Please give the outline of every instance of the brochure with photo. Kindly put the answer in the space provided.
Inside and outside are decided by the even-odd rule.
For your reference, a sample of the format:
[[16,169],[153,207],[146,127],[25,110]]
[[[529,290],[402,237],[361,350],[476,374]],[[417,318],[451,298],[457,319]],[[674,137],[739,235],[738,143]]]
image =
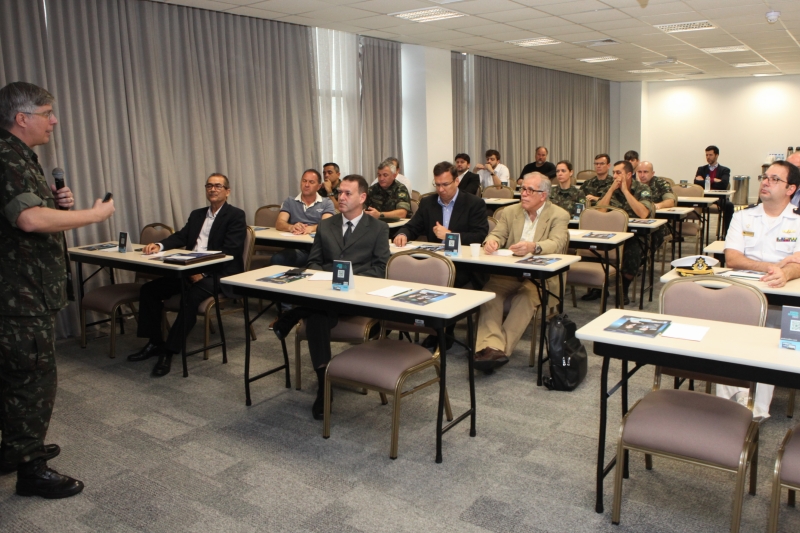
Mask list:
[[582,238],[605,239],[610,239],[612,238],[617,234],[613,233],[597,233],[591,232],[581,236]]
[[626,315],[620,318],[606,328],[605,331],[610,331],[652,338],[654,338],[664,331],[672,322],[668,320],[663,320],[644,318]]
[[261,278],[256,280],[259,281],[277,284],[284,284],[293,282],[302,279],[310,277],[312,274],[308,273],[294,274],[288,274],[288,271]]
[[428,244],[423,244],[418,246],[418,249],[423,250],[425,250],[433,252],[438,252],[444,250],[444,245]]
[[517,261],[517,263],[524,264],[538,265],[542,266],[551,264],[555,262],[559,261],[559,258],[555,258],[543,256],[533,256]]
[[658,220],[654,219],[641,219],[635,218],[637,219],[630,219],[629,221],[630,223],[645,224],[653,224]]
[[428,289],[421,289],[416,291],[415,291],[392,298],[392,300],[422,306],[430,304],[447,298],[456,294]]
[[105,244],[93,245],[79,248],[82,250],[89,251],[96,251],[105,250],[113,248],[118,248],[118,243],[107,243]]

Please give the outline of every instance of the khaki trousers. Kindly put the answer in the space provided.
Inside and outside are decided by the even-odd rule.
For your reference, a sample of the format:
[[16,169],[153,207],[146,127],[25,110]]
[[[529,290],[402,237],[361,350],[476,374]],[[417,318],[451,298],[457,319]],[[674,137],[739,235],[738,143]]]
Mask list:
[[[497,294],[494,299],[481,306],[477,340],[476,351],[489,347],[501,350],[509,357],[530,323],[536,308],[540,303],[539,293],[536,286],[529,280],[520,281],[515,277],[492,275],[483,290]],[[503,321],[504,303],[508,297],[512,297],[510,311]]]

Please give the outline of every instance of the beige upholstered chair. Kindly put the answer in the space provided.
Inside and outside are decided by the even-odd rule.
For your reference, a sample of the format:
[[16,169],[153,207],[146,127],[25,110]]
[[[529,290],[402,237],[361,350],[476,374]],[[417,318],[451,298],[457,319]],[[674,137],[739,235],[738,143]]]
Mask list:
[[501,206],[494,210],[494,211],[492,215],[491,215],[495,220],[499,221],[501,217],[501,214],[503,211],[507,206]]
[[[736,473],[736,478],[731,523],[731,532],[739,531],[747,464],[751,464],[749,493],[754,495],[756,490],[758,442],[758,422],[753,419],[752,413],[756,384],[748,382],[660,367],[656,367],[653,390],[633,406],[622,421],[618,443],[612,523],[619,524],[620,518],[624,465],[626,450],[646,453],[646,465],[649,470],[652,466],[651,455],[673,459]],[[691,278],[679,278],[666,284],[662,290],[660,302],[661,312],[665,314],[711,319],[728,322],[763,326],[766,318],[767,303],[764,295],[752,286],[733,280],[726,279],[727,287],[720,289],[704,287],[704,281]],[[660,388],[662,373],[738,386],[746,385],[749,389],[748,404],[745,408],[737,402],[700,392]]]
[[491,186],[484,189],[482,197],[485,198],[491,198],[514,199],[514,189],[506,186],[496,187],[498,186]]
[[782,488],[788,488],[788,506],[795,506],[796,491],[800,490],[800,425],[789,430],[782,442],[776,460],[773,478],[773,486],[768,526],[768,533],[776,533],[777,531],[780,509],[780,500]]
[[[86,328],[86,311],[92,311],[110,315],[110,358],[115,358],[116,336],[116,323],[119,316],[120,308],[125,305],[129,306],[134,317],[136,317],[136,312],[132,305],[139,300],[139,293],[142,283],[155,277],[137,272],[134,283],[121,283],[102,286],[85,294],[81,300],[80,318],[81,324],[81,347],[85,348],[87,343]],[[172,234],[174,230],[170,227],[160,223],[153,223],[144,227],[140,233],[139,244],[148,244],[162,240]],[[89,325],[100,323],[96,322]]]
[[[579,221],[579,229],[584,230],[619,232],[626,232],[628,227],[628,214],[620,208],[607,207],[589,207],[582,211]],[[572,286],[573,307],[577,307],[577,303],[575,285],[587,286],[593,288],[600,288],[602,293],[601,300],[601,309],[605,309],[607,288],[605,284],[605,272],[602,264],[595,262],[582,261],[571,266],[567,274],[566,284]],[[617,256],[617,251],[612,250],[608,252],[609,263],[608,268],[610,280],[614,280],[617,286],[618,306],[621,304],[619,296],[621,292],[621,278],[613,265]],[[578,250],[578,255],[585,257],[597,257],[590,250]],[[618,251],[621,260],[624,248],[624,244]]]
[[411,212],[408,218],[411,218],[418,211],[419,207],[419,200],[411,199],[410,203],[411,207]]
[[413,190],[411,192],[411,199],[416,201],[419,202],[421,198],[421,194],[419,191]]
[[[265,227],[274,228],[279,214],[281,206],[277,204],[261,206],[256,212],[254,219],[254,225],[258,227]],[[270,265],[274,254],[284,249],[276,246],[255,245],[255,253],[251,261],[251,270],[259,269]]]
[[659,177],[666,181],[672,186],[674,186],[675,185],[675,181],[673,179],[663,176],[657,176]]
[[[694,212],[689,214],[683,222],[681,226],[682,231],[681,235],[684,239],[687,237],[694,237],[694,254],[700,254],[700,246],[705,228],[702,220],[700,208],[696,208]],[[672,189],[676,197],[676,203],[678,197],[704,197],[704,188],[693,184],[687,187],[683,187],[679,185],[673,185]]]
[[[395,459],[398,453],[400,403],[401,399],[439,381],[439,349],[432,353],[418,344],[402,341],[385,339],[386,329],[423,333],[436,333],[432,329],[405,323],[381,321],[381,340],[364,343],[348,349],[333,358],[326,370],[324,421],[323,435],[326,439],[330,434],[330,391],[333,384],[342,384],[374,390],[380,393],[381,403],[388,404],[387,395],[394,395],[390,458]],[[410,282],[421,282],[436,285],[452,287],[455,277],[455,267],[448,258],[428,251],[414,250],[393,255],[387,264],[386,275],[387,279]],[[405,382],[409,377],[431,367],[435,368],[436,376],[410,389],[404,390]],[[448,396],[445,390],[445,409],[448,422],[453,419]]]
[[427,192],[429,193],[425,193],[420,196],[420,201],[419,199],[420,203],[424,198],[437,194],[436,192]]
[[579,172],[578,172],[576,176],[576,182],[581,180],[585,181],[597,176],[597,173],[593,170],[583,170]]
[[487,219],[489,227],[489,233],[491,233],[495,228],[498,222],[498,221],[495,217],[491,216],[490,215]]
[[[197,314],[204,317],[204,356],[204,360],[208,359],[208,347],[210,343],[211,323],[212,317],[216,314],[214,296],[209,296],[198,305]],[[248,226],[244,244],[243,261],[245,271],[251,270],[252,259],[254,255],[255,239],[255,232],[252,228]],[[237,303],[237,299],[225,297],[221,293],[218,297],[221,316],[242,312],[243,310],[241,303]],[[179,312],[181,297],[177,294],[164,302],[164,313],[171,312]],[[252,340],[256,340],[256,335],[252,324],[249,329]]]

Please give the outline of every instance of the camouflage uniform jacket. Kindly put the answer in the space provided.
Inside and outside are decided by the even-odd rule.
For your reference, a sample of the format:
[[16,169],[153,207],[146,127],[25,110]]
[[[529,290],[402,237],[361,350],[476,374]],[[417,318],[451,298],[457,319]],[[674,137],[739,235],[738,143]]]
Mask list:
[[[649,211],[648,217],[654,216],[654,203],[652,199],[650,187],[636,180],[632,180],[630,188],[635,199],[643,204]],[[610,205],[623,210],[628,214],[629,218],[640,218],[630,206],[623,192],[618,188],[611,196]]]
[[609,174],[604,180],[600,180],[595,176],[585,181],[581,187],[581,191],[586,195],[592,195],[597,197],[598,199],[603,197],[613,183],[613,177]]
[[47,182],[37,156],[24,142],[6,130],[0,128],[0,207],[4,216],[0,217],[0,298],[0,316],[41,316],[48,315],[66,306],[66,282],[67,276],[63,233],[36,233],[23,231],[17,227],[17,218],[24,209],[39,206],[55,209],[55,199]]
[[669,182],[661,178],[654,176],[648,185],[651,191],[652,200],[653,204],[659,203],[669,199],[676,200],[676,198],[673,192],[672,187]]
[[369,188],[367,200],[365,208],[371,207],[381,212],[385,212],[404,208],[409,216],[411,212],[410,196],[407,187],[396,180],[387,189],[383,189],[378,182]]
[[572,186],[566,189],[562,189],[559,185],[554,185],[551,189],[550,199],[552,203],[564,209],[571,215],[575,215],[575,204],[581,204],[586,205],[586,201],[585,194],[576,187]]

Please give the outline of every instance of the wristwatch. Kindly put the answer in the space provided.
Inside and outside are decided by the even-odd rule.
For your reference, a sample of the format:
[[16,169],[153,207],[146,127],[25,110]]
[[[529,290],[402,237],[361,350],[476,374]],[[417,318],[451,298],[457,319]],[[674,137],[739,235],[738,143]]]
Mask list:
[[382,212],[380,213],[379,214],[379,218],[384,218],[384,213]]
[[534,250],[534,255],[538,255],[541,254],[542,250],[541,246],[537,243]]

